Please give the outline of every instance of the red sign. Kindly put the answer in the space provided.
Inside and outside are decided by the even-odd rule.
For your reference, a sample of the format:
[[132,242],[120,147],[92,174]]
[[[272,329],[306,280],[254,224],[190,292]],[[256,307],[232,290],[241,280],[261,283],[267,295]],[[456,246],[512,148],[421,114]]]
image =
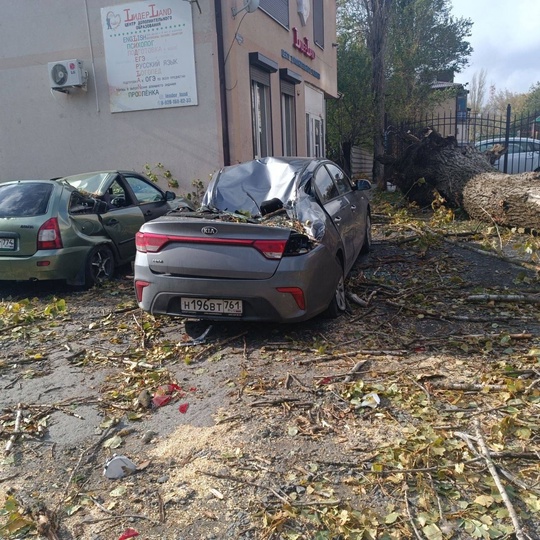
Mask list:
[[302,40],[298,35],[298,31],[296,27],[293,27],[293,47],[300,51],[306,56],[312,59],[315,59],[315,51],[310,47],[308,37],[304,37]]

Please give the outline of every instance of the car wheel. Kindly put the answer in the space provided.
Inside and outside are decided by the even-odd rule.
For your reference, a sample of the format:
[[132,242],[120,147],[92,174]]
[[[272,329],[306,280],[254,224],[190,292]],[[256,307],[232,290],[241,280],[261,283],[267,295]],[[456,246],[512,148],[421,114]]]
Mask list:
[[343,312],[347,309],[347,304],[345,290],[345,278],[342,271],[342,274],[338,283],[333,297],[325,313],[326,318],[336,318]]
[[371,247],[372,240],[371,229],[371,217],[369,213],[368,213],[366,217],[366,226],[364,239],[362,247],[360,251],[360,254],[366,254],[370,251]]
[[87,287],[102,283],[111,279],[114,274],[115,264],[113,252],[107,245],[99,245],[92,249],[87,257],[85,270],[86,276],[85,283]]

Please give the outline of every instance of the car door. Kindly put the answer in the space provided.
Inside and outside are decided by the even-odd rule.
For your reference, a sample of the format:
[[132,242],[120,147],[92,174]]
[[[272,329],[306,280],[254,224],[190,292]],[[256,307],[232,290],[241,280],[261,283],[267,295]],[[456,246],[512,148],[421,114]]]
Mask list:
[[347,235],[350,235],[352,244],[354,247],[354,253],[358,254],[362,246],[365,235],[365,227],[366,225],[365,214],[367,207],[367,199],[365,193],[356,191],[347,175],[338,167],[332,163],[327,163],[326,166],[338,188],[340,195],[346,198],[349,204],[350,212],[350,222],[348,225]]
[[536,142],[532,140],[529,140],[523,143],[526,145],[527,156],[526,161],[526,167],[524,171],[534,171],[539,168],[540,162],[540,143]]
[[134,175],[123,174],[123,178],[128,185],[135,203],[139,206],[146,222],[161,216],[171,209],[167,201],[164,193],[155,185],[138,175]]
[[115,244],[117,248],[119,256],[124,262],[133,259],[136,251],[135,246],[135,236],[145,220],[139,204],[135,199],[121,176],[117,175],[110,182],[102,199],[108,204],[108,211],[100,216],[101,222],[105,231]]
[[[520,141],[509,141],[507,152],[508,157],[507,166],[507,174],[516,174],[527,170],[527,159],[526,142],[521,143]],[[499,160],[499,169],[504,171],[504,155]]]
[[[335,173],[333,177],[330,171],[325,165],[321,165],[315,172],[313,178],[318,197],[320,202],[333,224],[341,239],[345,253],[345,266],[344,270],[347,272],[355,257],[355,244],[352,212],[350,201],[346,193],[341,193],[335,180]],[[332,169],[332,174],[337,172]]]

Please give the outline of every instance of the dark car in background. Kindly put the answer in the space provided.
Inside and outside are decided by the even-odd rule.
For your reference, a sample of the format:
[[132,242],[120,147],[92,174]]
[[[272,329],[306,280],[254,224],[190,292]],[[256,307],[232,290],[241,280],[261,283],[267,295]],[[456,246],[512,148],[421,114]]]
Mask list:
[[65,280],[68,284],[88,286],[112,278],[116,267],[133,260],[135,255],[135,234],[146,221],[159,217],[171,209],[171,201],[175,199],[175,193],[162,190],[142,175],[126,171],[104,171],[83,174],[52,180],[22,180],[0,183],[0,280],[26,281],[49,280]]
[[333,316],[346,309],[345,279],[359,254],[369,250],[371,239],[370,205],[368,195],[371,184],[366,179],[353,183],[335,163],[323,158],[273,158],[269,157],[223,168],[215,174],[207,189],[201,208],[196,212],[173,212],[143,225],[136,238],[137,250],[134,269],[135,286],[139,307],[150,313],[201,319],[290,322],[306,320],[323,312]]

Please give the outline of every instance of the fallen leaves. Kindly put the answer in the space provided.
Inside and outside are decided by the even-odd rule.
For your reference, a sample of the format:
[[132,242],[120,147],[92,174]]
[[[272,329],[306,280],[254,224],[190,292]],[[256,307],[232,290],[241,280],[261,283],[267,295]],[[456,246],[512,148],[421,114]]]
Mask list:
[[[228,527],[230,536],[248,531],[261,538],[290,540],[375,538],[387,540],[406,538],[505,538],[522,530],[532,538],[540,519],[540,456],[538,408],[540,404],[540,316],[536,302],[512,301],[527,294],[537,295],[535,275],[482,264],[482,255],[462,252],[419,224],[410,229],[410,210],[402,207],[383,226],[374,218],[376,237],[385,239],[368,258],[360,261],[348,281],[350,311],[336,321],[319,320],[290,327],[202,325],[197,338],[185,334],[173,341],[167,334],[183,322],[135,313],[132,301],[109,289],[84,293],[79,303],[106,293],[124,301],[113,309],[101,306],[79,322],[70,298],[64,311],[48,300],[33,301],[1,316],[8,338],[27,339],[20,355],[1,358],[0,370],[11,378],[3,387],[17,388],[26,363],[38,367],[27,376],[39,377],[57,356],[50,344],[52,339],[72,369],[107,372],[95,387],[103,419],[93,445],[76,455],[64,488],[46,494],[58,498],[66,528],[94,508],[93,524],[107,519],[116,524],[114,538],[129,531],[122,520],[141,521],[136,531],[143,537],[184,529],[194,536],[202,536],[204,526]],[[26,402],[22,397],[0,412],[1,435],[6,442],[15,434],[13,449],[33,457],[28,441],[41,443],[52,413],[74,414],[85,399],[56,402],[54,406]],[[102,480],[100,459],[120,449],[155,452],[151,467],[137,463],[137,473],[98,489],[95,470]],[[206,403],[223,405],[213,418],[220,438],[211,436],[200,446],[184,434],[188,426],[191,437]],[[36,524],[14,499],[5,499],[0,535],[9,537],[6,524],[21,531]],[[156,428],[134,436],[142,421],[160,415],[171,417],[182,428],[174,442]],[[485,458],[490,458],[516,515],[513,521]],[[42,322],[71,322],[60,342],[55,327],[44,328]],[[7,472],[18,470],[13,451],[1,461]],[[451,227],[449,212],[437,212],[436,219],[445,227]],[[474,231],[461,238],[468,242],[478,236]],[[195,390],[200,381],[213,392]],[[478,425],[485,444],[484,451],[479,445]],[[173,449],[164,457],[168,441]],[[21,413],[16,427],[19,400]]]

